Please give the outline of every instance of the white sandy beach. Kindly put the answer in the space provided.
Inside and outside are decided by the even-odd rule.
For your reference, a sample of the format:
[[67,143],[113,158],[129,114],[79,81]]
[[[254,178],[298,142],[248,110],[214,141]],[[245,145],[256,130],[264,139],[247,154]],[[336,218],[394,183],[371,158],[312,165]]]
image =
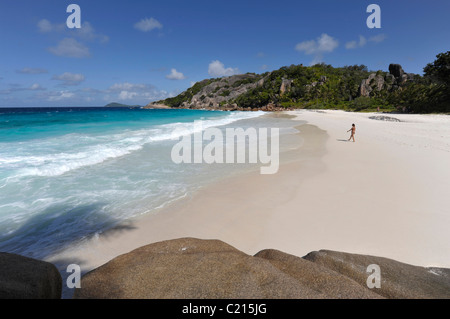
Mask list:
[[[299,111],[288,112],[309,123],[298,128],[304,143],[298,151],[298,160],[281,166],[276,175],[261,175],[257,172],[231,178],[208,187],[191,198],[179,201],[155,214],[146,216],[128,224],[130,229],[113,231],[91,240],[80,248],[51,258],[57,260],[62,258],[78,261],[84,271],[97,267],[117,256],[144,245],[159,241],[183,237],[191,237],[222,240],[249,254],[254,254],[262,249],[272,248],[300,256],[315,250],[325,249],[386,257],[414,265],[450,267],[450,198],[448,189],[450,184],[450,117],[443,115],[398,115],[333,111]],[[368,119],[377,115],[384,115],[396,118],[403,122],[394,122]],[[345,132],[356,123],[356,142],[347,142],[350,133]]]

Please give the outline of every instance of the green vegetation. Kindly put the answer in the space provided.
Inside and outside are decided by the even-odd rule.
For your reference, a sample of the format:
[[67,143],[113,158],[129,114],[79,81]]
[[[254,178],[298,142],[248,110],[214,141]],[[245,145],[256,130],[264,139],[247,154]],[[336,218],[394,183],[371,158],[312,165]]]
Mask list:
[[450,113],[450,51],[445,53],[441,53],[436,56],[437,59],[432,63],[429,63],[424,69],[424,77],[419,79],[416,81],[411,83],[403,90],[394,95],[393,99],[399,102],[399,107],[404,111],[416,113],[428,113],[437,112]]
[[[301,65],[292,65],[288,67],[283,67],[277,70],[267,74],[264,78],[264,84],[241,95],[234,100],[236,104],[242,107],[246,107],[259,108],[271,102],[280,104],[286,107],[309,108],[352,108],[351,101],[359,96],[359,86],[363,79],[366,79],[370,73],[364,65],[339,68],[334,68],[330,65],[322,64],[318,64],[310,67],[304,67]],[[292,79],[291,89],[280,96],[280,89],[283,79]]]
[[[258,81],[261,79],[261,76],[257,76],[255,77],[251,77],[244,79],[236,81],[232,86],[234,88],[236,88],[243,85],[257,82]],[[249,74],[251,73],[246,73]],[[253,73],[252,75],[254,75]]]
[[[178,107],[184,102],[190,103],[193,96],[202,91],[205,86],[218,81],[228,85],[219,85],[207,96],[211,98],[219,96],[228,97],[232,91],[248,84],[254,84],[251,89],[231,100],[221,101],[220,106],[235,104],[243,108],[260,108],[271,103],[288,108],[327,109],[336,109],[365,112],[374,111],[395,111],[420,113],[443,112],[450,113],[450,51],[436,55],[436,60],[424,67],[424,76],[410,74],[406,74],[406,78],[395,78],[387,72],[380,71],[369,71],[365,65],[357,65],[335,68],[330,65],[320,64],[308,67],[301,65],[294,65],[283,67],[278,70],[261,74],[251,74],[234,82],[227,82],[233,78],[219,79],[210,79],[199,82],[176,97],[170,98],[160,102],[169,106]],[[206,95],[201,95],[200,100],[204,100]],[[362,87],[366,88],[363,95],[361,90]],[[285,90],[281,93],[282,83]],[[366,85],[361,86],[364,80]]]
[[231,92],[229,90],[225,90],[219,95],[225,97],[229,95]]

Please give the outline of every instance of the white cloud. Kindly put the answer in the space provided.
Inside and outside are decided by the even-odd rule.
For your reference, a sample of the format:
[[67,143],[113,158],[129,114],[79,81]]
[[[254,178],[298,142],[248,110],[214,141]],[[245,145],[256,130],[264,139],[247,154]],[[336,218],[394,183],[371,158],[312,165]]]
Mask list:
[[358,47],[358,43],[355,41],[349,41],[351,42],[347,42],[345,46],[347,50],[348,49],[354,49]]
[[73,35],[78,37],[81,39],[89,41],[97,41],[97,39],[100,43],[104,43],[109,41],[109,37],[105,35],[96,32],[95,30],[90,23],[86,21],[82,23],[81,28],[79,28],[71,29]]
[[[100,105],[112,102],[123,102],[126,104],[134,104],[145,105],[153,101],[175,96],[177,92],[169,92],[161,90],[150,84],[145,84],[124,82],[115,84],[106,89],[98,89],[86,87],[75,89],[62,88],[48,91],[39,84],[35,83],[30,86],[24,87],[17,84],[9,84],[10,87],[4,90],[0,89],[0,104],[11,105],[23,105],[24,101],[31,101],[29,105],[46,105],[50,102],[56,105],[68,104],[79,105]],[[55,76],[62,79],[71,80],[81,79],[83,76],[80,77],[75,75],[70,76],[62,74]],[[16,99],[13,94],[16,90],[21,99]],[[28,94],[21,93],[26,91]]]
[[0,90],[0,94],[7,95],[15,92],[26,91],[42,91],[47,89],[43,87],[39,84],[35,83],[28,87],[22,87],[18,85],[16,85],[10,84],[11,87],[3,90]]
[[90,56],[89,48],[84,45],[73,38],[65,38],[60,41],[56,47],[52,47],[48,48],[49,52],[53,53],[54,55],[68,57],[78,58],[82,58]]
[[259,58],[265,57],[265,53],[263,52],[258,52],[257,55],[258,59]]
[[45,33],[52,32],[56,32],[54,31],[61,32],[65,30],[66,24],[62,23],[63,24],[52,24],[49,20],[45,19],[43,19],[39,21],[37,25],[39,29],[40,32]]
[[303,52],[308,55],[313,54],[320,54],[334,51],[334,49],[338,47],[338,41],[332,37],[324,33],[320,37],[315,40],[305,41],[297,44],[295,48],[298,51]]
[[379,43],[385,40],[388,37],[384,34],[379,34],[379,35],[371,37],[370,39],[369,37],[369,41],[377,43]]
[[139,95],[138,94],[137,92],[121,91],[118,97],[120,101],[121,100],[129,100],[134,98]]
[[36,83],[35,83],[28,89],[30,90],[34,90],[32,91],[39,90],[45,90],[45,88],[43,88],[40,84]]
[[105,43],[109,41],[109,37],[95,31],[95,30],[89,22],[85,21],[81,24],[81,28],[68,29],[65,23],[58,24],[56,23],[52,23],[46,19],[42,19],[37,23],[38,28],[41,33],[55,33],[64,35],[66,37],[60,41],[57,46],[48,48],[48,51],[58,56],[69,57],[82,58],[90,56],[89,48],[82,42],[94,42]]
[[234,68],[228,67],[230,68],[225,68],[223,63],[217,60],[214,61],[213,61],[209,64],[208,71],[209,75],[216,77],[231,76],[239,73],[239,69],[238,68]]
[[264,70],[268,69],[268,65],[265,64],[260,67],[262,69],[260,70]]
[[298,52],[303,52],[308,55],[314,55],[314,58],[310,65],[313,65],[317,63],[322,62],[324,52],[325,53],[329,53],[334,51],[338,47],[339,43],[336,39],[324,33],[315,40],[311,40],[302,42],[297,44],[295,48]]
[[321,55],[316,55],[312,61],[311,60],[310,65],[315,65],[323,62],[323,56]]
[[366,38],[362,36],[360,36],[359,45],[360,46],[364,46],[367,42]]
[[53,32],[65,34],[67,36],[76,37],[83,40],[90,41],[99,41],[100,43],[104,43],[108,41],[109,37],[105,35],[99,33],[95,31],[95,30],[89,22],[85,21],[81,24],[81,28],[68,29],[65,23],[58,24],[52,23],[46,19],[42,19],[37,24],[39,31],[43,33],[48,33]]
[[170,74],[166,75],[166,78],[172,80],[182,80],[186,78],[183,73],[177,71],[176,69],[172,68]]
[[317,44],[315,40],[311,40],[309,41],[305,41],[297,44],[295,48],[298,51],[302,52],[302,51],[306,54],[314,54],[317,50]]
[[345,44],[346,49],[354,49],[360,47],[362,47],[366,45],[367,41],[365,37],[360,35],[359,38],[359,42],[355,41],[351,41],[346,43],[346,46]]
[[75,96],[76,95],[72,92],[66,91],[59,91],[55,92],[51,92],[48,97],[47,100],[50,101],[59,101],[65,99],[71,98]]
[[163,27],[163,25],[158,21],[152,17],[150,19],[146,18],[134,24],[134,27],[139,30],[145,32],[151,31],[155,29],[162,29]]
[[123,82],[125,83],[120,83],[112,85],[109,89],[111,91],[131,90],[141,91],[142,90],[148,89],[150,88],[149,85],[143,84],[134,84],[127,82]]
[[380,35],[374,36],[372,37],[367,40],[365,37],[360,35],[359,37],[359,41],[351,41],[346,43],[345,45],[346,49],[354,49],[363,47],[369,42],[379,43],[385,40],[386,39],[386,35],[382,34],[378,34]]
[[[98,89],[85,87],[74,90],[64,88],[59,90],[38,92],[44,88],[34,84],[29,88],[25,89],[35,91],[34,100],[45,103],[52,102],[56,104],[61,103],[71,103],[77,105],[82,105],[88,102],[92,105],[101,105],[102,103],[119,102],[123,102],[127,104],[134,104],[145,105],[152,101],[164,99],[173,95],[165,91],[161,90],[150,84],[145,84],[124,82],[114,84],[106,89]],[[69,73],[64,73],[56,77],[63,79],[75,81],[85,77]],[[2,92],[0,89],[0,94],[5,94],[10,92]],[[21,89],[19,88],[12,88],[15,90]]]
[[105,99],[109,100],[113,100],[117,99],[123,101],[128,101],[129,103],[146,104],[153,100],[157,100],[162,99],[169,97],[169,94],[163,90],[159,90],[154,86],[150,84],[137,84],[126,82],[122,83],[117,83],[113,85],[106,91],[107,95]]
[[85,76],[82,74],[75,74],[67,72],[64,73],[60,75],[56,75],[52,77],[53,80],[57,80],[62,81],[61,85],[66,86],[73,86],[78,85],[85,80]]
[[15,72],[22,74],[42,74],[47,73],[49,72],[45,69],[37,68],[28,68],[26,67],[20,70],[18,70]]
[[50,22],[46,19],[43,19],[39,21],[38,24],[37,23],[40,32],[50,32],[52,30],[52,26]]
[[338,47],[338,41],[330,36],[329,36],[326,34],[322,34],[320,38],[318,40],[318,50],[321,52],[331,52],[336,48]]

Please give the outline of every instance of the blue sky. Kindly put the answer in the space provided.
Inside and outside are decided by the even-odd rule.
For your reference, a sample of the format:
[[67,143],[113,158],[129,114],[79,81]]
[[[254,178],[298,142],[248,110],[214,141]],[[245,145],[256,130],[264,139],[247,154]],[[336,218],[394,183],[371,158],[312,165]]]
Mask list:
[[[420,0],[362,0],[266,1],[262,0],[196,1],[153,1],[135,0],[119,1],[89,0],[1,0],[0,8],[0,107],[37,106],[101,106],[111,102],[145,105],[149,102],[178,94],[202,79],[249,72],[260,73],[293,64],[310,65],[318,61],[337,66],[363,64],[372,70],[387,70],[390,63],[400,63],[406,72],[422,74],[423,67],[434,60],[438,53],[450,50],[450,0]],[[67,29],[67,6],[73,2],[81,7],[81,29]],[[379,4],[381,11],[381,29],[369,29],[366,24],[368,4]]]

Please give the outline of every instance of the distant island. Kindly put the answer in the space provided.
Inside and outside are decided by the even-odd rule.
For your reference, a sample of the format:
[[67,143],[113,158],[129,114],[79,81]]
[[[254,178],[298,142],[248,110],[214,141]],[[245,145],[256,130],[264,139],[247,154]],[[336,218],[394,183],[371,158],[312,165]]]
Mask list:
[[389,64],[388,72],[380,70],[376,71],[369,71],[365,65],[359,65],[336,67],[322,63],[311,66],[296,65],[286,66],[274,71],[261,74],[249,73],[219,78],[206,79],[197,83],[177,96],[150,103],[144,108],[159,108],[163,107],[199,109],[240,110],[246,111],[257,110],[272,111],[296,109],[337,109],[349,111],[394,111],[406,113],[431,113],[435,112],[450,113],[450,51],[436,55],[436,61],[425,66],[423,76],[405,72],[400,64]]
[[137,105],[128,105],[115,102],[111,102],[113,103],[110,103],[104,106],[105,107],[141,107],[143,106]]

